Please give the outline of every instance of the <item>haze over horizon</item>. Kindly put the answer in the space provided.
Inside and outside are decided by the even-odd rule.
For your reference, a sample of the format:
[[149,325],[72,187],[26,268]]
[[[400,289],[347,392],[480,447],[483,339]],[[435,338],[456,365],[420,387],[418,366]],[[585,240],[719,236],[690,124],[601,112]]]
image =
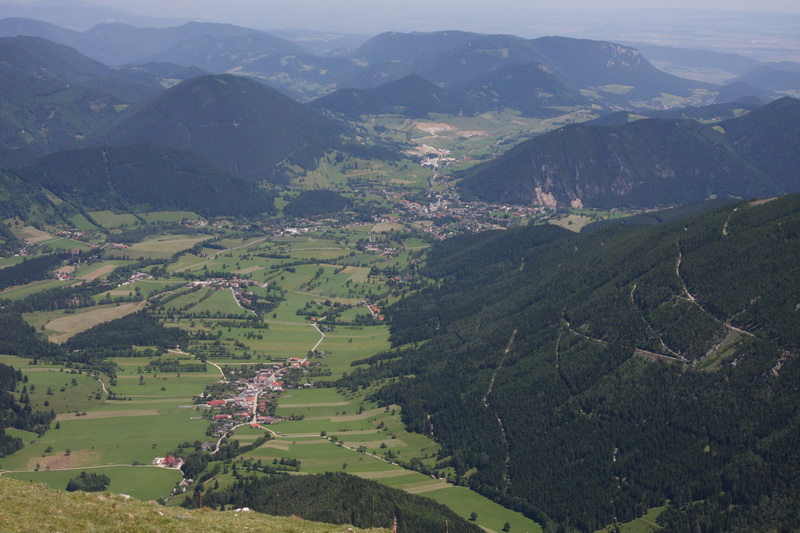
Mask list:
[[120,0],[95,0],[91,2],[66,0],[18,0],[0,3],[0,18],[10,16],[28,16],[81,31],[101,22],[124,22],[138,26],[156,26],[177,25],[191,20],[234,24],[267,31],[278,29],[299,29],[370,36],[387,31],[420,31],[457,30],[494,34],[503,33],[528,38],[550,35],[628,42],[640,42],[728,51],[763,60],[800,60],[800,3],[793,0],[767,0],[756,4],[739,0],[675,1],[668,4],[643,4],[629,0],[611,0],[601,4],[588,0],[563,0],[555,7],[543,7],[518,0],[497,0],[490,3],[474,0],[439,0],[435,2],[372,0],[341,0],[334,2],[323,0],[272,1],[232,0],[223,4],[209,0],[142,0],[134,4]]

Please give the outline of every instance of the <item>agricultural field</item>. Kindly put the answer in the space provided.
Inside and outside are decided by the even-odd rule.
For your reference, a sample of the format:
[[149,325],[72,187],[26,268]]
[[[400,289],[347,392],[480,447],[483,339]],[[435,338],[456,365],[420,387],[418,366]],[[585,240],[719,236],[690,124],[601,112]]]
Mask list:
[[197,220],[202,217],[191,211],[164,211],[158,212],[140,213],[138,216],[145,220],[145,222],[149,223],[164,222],[168,223],[173,222],[179,222],[183,220]]
[[[31,406],[55,410],[58,414],[49,431],[41,437],[25,431],[26,447],[0,462],[3,470],[19,471],[17,477],[24,479],[30,473],[55,475],[55,471],[70,471],[100,467],[129,467],[134,464],[149,465],[156,456],[173,453],[180,443],[205,439],[206,421],[201,418],[192,403],[194,395],[220,377],[215,367],[209,366],[207,372],[185,372],[157,374],[145,370],[152,358],[119,358],[115,360],[120,366],[115,380],[111,381],[105,375],[98,379],[54,365],[25,365],[26,359],[4,356],[0,362],[20,368],[28,378]],[[152,499],[165,496],[181,477],[177,471],[165,476],[163,469],[141,470],[129,480],[126,472],[124,481],[114,489],[125,492],[122,487]],[[104,387],[116,393],[119,400],[105,399]],[[148,476],[155,485],[147,483]]]
[[378,189],[389,186],[407,189],[423,189],[427,183],[427,173],[420,171],[419,165],[408,159],[387,162],[370,160],[341,155],[337,156],[330,155],[320,160],[316,169],[303,172],[298,169],[298,176],[291,181],[294,185],[305,188],[331,188],[362,187],[369,186]]
[[[518,513],[512,512],[465,488],[452,485],[441,479],[403,468],[399,463],[418,461],[430,468],[434,466],[439,448],[435,442],[425,436],[406,432],[400,419],[399,407],[395,406],[380,408],[365,400],[363,395],[346,394],[334,389],[300,389],[285,393],[280,400],[276,415],[300,417],[304,419],[280,422],[266,427],[276,437],[242,458],[280,467],[282,460],[300,461],[298,471],[302,473],[318,473],[330,471],[343,471],[393,487],[429,497],[448,506],[465,518],[469,518],[472,512],[477,512],[479,525],[498,532],[507,521],[512,525],[512,531],[541,532],[540,526]],[[247,427],[236,430],[233,438],[240,440],[242,445],[252,442],[256,430]]]
[[[660,514],[666,510],[668,506],[661,506],[649,509],[641,518],[628,522],[619,524],[618,529],[621,533],[653,533],[663,528],[657,524],[657,520]],[[610,533],[615,530],[612,525],[597,532],[598,533]]]
[[45,241],[52,240],[55,236],[31,226],[25,226],[21,227],[17,226],[10,226],[9,229],[15,236],[21,240],[28,241],[34,243],[41,243]]
[[196,244],[210,238],[206,235],[195,236],[185,235],[169,235],[167,236],[160,236],[134,244],[127,248],[118,250],[113,250],[109,255],[113,257],[153,259],[169,259],[176,253],[191,248]]
[[21,300],[32,294],[40,292],[47,289],[63,287],[77,284],[80,281],[70,280],[64,281],[53,279],[49,280],[37,281],[23,286],[13,287],[0,291],[0,299],[7,299],[13,301]]
[[107,229],[139,224],[140,220],[134,215],[129,213],[117,214],[107,210],[87,213],[93,220],[102,227]]
[[0,269],[17,264],[25,260],[25,257],[17,255],[17,256],[6,257],[4,258],[0,258]]
[[139,280],[131,283],[127,282],[109,290],[96,294],[93,298],[96,303],[101,304],[106,303],[131,301],[131,299],[146,299],[170,290],[179,288],[184,285],[180,280],[154,279],[148,279],[144,280]]
[[140,310],[144,307],[144,302],[115,305],[104,305],[76,311],[71,310],[48,311],[25,314],[26,321],[43,333],[47,334],[50,342],[62,343],[77,333],[84,331],[98,324],[112,320]]
[[567,212],[555,216],[549,219],[548,223],[559,226],[574,232],[580,232],[582,228],[588,224],[599,221],[626,217],[631,215],[629,213],[617,211],[613,212],[589,210],[572,209]]
[[77,214],[69,218],[69,220],[72,224],[74,228],[80,231],[92,231],[98,229],[98,227],[88,220],[85,215],[81,214]]
[[[271,407],[278,422],[253,429],[247,423],[235,429],[230,437],[245,447],[267,432],[273,439],[237,458],[235,464],[260,461],[269,465],[294,460],[301,466],[285,468],[303,473],[343,471],[444,502],[465,517],[478,508],[477,524],[498,531],[507,520],[518,531],[538,531],[536,524],[466,489],[448,484],[445,478],[454,474],[450,467],[435,471],[440,446],[428,437],[405,431],[398,406],[383,407],[366,400],[367,390],[355,392],[320,387],[353,371],[355,362],[391,349],[388,326],[382,324],[381,308],[398,297],[389,273],[406,271],[413,254],[430,245],[402,223],[386,222],[335,228],[323,227],[280,237],[222,237],[196,253],[183,253],[153,278],[137,279],[92,294],[93,307],[28,312],[23,318],[40,333],[59,343],[90,327],[144,308],[168,327],[179,327],[192,335],[187,346],[165,351],[136,347],[142,357],[114,357],[108,360],[116,366],[115,375],[79,373],[62,365],[28,365],[24,358],[0,357],[26,373],[32,406],[53,409],[58,415],[45,435],[9,430],[25,439],[26,447],[0,461],[4,474],[61,488],[82,470],[108,473],[112,480],[111,489],[145,499],[166,498],[181,476],[176,470],[150,466],[154,458],[179,451],[179,447],[211,441],[207,408],[194,405],[195,397],[233,370],[245,372],[307,358],[309,365],[289,375],[300,387],[285,390]],[[159,235],[120,250],[105,250],[105,261],[78,266],[72,273],[80,281],[101,280],[140,259],[163,262],[207,239],[209,235]],[[146,222],[174,222],[192,213],[153,213],[141,215]],[[113,213],[94,213],[107,227],[129,223]],[[223,488],[235,479],[226,468],[214,478]],[[243,306],[250,298],[268,303],[259,313]],[[44,288],[34,283],[20,289],[19,299]],[[168,503],[177,505],[186,495],[177,495]],[[385,248],[398,250],[384,255]]]
[[85,264],[81,265],[72,272],[75,278],[86,280],[92,280],[105,277],[114,271],[117,267],[130,264],[130,261],[120,260],[113,261],[105,261],[97,263]]
[[210,315],[221,315],[225,316],[232,315],[244,315],[248,312],[239,305],[238,305],[231,290],[219,289],[212,291],[206,298],[189,308],[186,312],[197,313],[207,313]]

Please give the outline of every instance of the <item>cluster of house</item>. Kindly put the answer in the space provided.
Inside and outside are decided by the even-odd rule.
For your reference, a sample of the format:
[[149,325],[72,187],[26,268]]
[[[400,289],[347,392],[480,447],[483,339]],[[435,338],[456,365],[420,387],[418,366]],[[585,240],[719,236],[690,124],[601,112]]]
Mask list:
[[153,275],[143,272],[137,272],[133,274],[127,279],[118,285],[123,286],[132,283],[143,280],[154,279]]
[[29,249],[30,248],[34,246],[41,247],[43,243],[34,243],[30,241],[24,241],[24,245],[19,251],[16,255],[19,256],[27,256],[31,253]]
[[[213,435],[218,438],[243,421],[252,420],[253,425],[272,424],[285,420],[281,417],[273,417],[268,415],[268,403],[273,400],[278,399],[286,387],[282,377],[284,373],[317,365],[322,363],[313,363],[298,357],[291,357],[283,364],[276,364],[269,368],[261,368],[255,376],[237,381],[238,393],[230,398],[209,400],[205,404],[210,409],[223,409],[228,412],[213,415],[212,419],[216,422]],[[306,383],[302,386],[309,389],[312,384]],[[253,408],[257,411],[254,417]]]
[[397,246],[393,246],[389,243],[385,242],[374,242],[365,246],[364,251],[370,253],[379,253],[384,256],[391,257],[397,256],[404,250],[404,246],[401,245]]
[[374,319],[379,319],[377,320],[382,321],[386,318],[381,313],[381,311],[379,307],[373,304],[367,304],[367,307],[370,311]]
[[180,468],[183,463],[183,459],[179,457],[175,457],[169,454],[164,457],[156,457],[152,462],[152,464],[163,467],[168,468]]
[[205,227],[209,225],[209,223],[207,220],[199,219],[185,219],[181,221],[181,225],[188,227]]
[[74,279],[72,272],[64,270],[57,270],[54,274],[54,279],[61,281],[65,281],[69,280]]
[[228,289],[232,290],[235,299],[241,308],[248,309],[252,303],[253,293],[247,290],[248,287],[255,286],[266,288],[269,283],[263,283],[251,280],[240,279],[234,276],[232,279],[220,278],[214,278],[207,280],[191,282],[194,287],[216,287],[220,289]]
[[54,233],[57,235],[65,238],[69,238],[75,240],[81,240],[85,236],[85,232],[74,229],[67,229],[65,230],[61,230]]
[[238,289],[242,289],[253,286],[257,286],[265,288],[268,287],[268,283],[263,283],[251,280],[241,279],[235,276],[229,279],[227,278],[214,278],[198,281],[193,281],[190,285],[197,287],[212,287]]

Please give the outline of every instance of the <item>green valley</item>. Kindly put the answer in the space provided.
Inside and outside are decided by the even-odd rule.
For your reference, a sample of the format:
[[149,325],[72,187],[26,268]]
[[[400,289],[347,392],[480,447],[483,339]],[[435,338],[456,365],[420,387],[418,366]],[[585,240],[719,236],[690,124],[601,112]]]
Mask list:
[[[799,528],[800,421],[800,195],[800,68],[789,61],[771,63],[715,52],[642,45],[673,72],[692,72],[691,80],[658,69],[633,44],[569,37],[445,31],[349,35],[287,30],[275,35],[231,24],[161,21],[151,28],[105,22],[82,31],[17,17],[0,20],[0,493],[2,521],[52,531],[390,531],[402,533],[781,532]],[[439,6],[429,5],[414,16],[434,19]]]

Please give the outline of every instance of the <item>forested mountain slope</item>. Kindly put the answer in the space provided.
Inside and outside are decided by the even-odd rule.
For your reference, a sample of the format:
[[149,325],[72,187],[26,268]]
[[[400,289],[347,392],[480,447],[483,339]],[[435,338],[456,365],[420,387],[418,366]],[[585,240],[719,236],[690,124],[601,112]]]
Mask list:
[[310,165],[314,158],[337,145],[341,126],[273,89],[250,79],[231,75],[200,76],[186,81],[163,93],[115,128],[104,140],[119,145],[147,142],[156,145],[193,151],[215,161],[228,171],[250,180],[279,179],[279,164],[290,163]]
[[128,146],[89,148],[59,152],[42,157],[30,166],[9,172],[22,180],[45,188],[80,209],[93,210],[113,209],[128,211],[163,210],[191,210],[206,216],[221,216],[225,215],[250,216],[275,212],[274,197],[250,182],[224,171],[211,161],[191,152],[142,144]]
[[584,96],[576,89],[569,87],[557,78],[549,67],[539,64],[533,63],[525,65],[509,65],[500,67],[457,86],[453,89],[464,93],[481,104],[481,110],[513,109],[519,111],[525,116],[557,116],[562,106],[590,105],[590,99]]
[[800,191],[798,131],[800,127],[800,101],[785,97],[743,116],[710,126],[691,120],[665,119],[645,119],[617,126],[582,124],[570,125],[522,143],[496,159],[462,172],[461,189],[482,199],[518,203],[604,207],[651,207],[700,202],[712,196],[754,197]]
[[[280,515],[301,515],[308,519],[367,528],[373,525],[390,528],[396,518],[401,531],[425,532],[445,529],[453,533],[480,533],[481,528],[471,523],[448,508],[426,497],[407,493],[399,489],[385,486],[374,481],[341,472],[330,472],[320,475],[297,476],[285,475],[243,477],[227,488],[207,495],[204,501],[205,505],[214,508],[228,504],[235,508],[248,507],[263,513],[272,513],[277,498],[280,502]],[[183,505],[189,508],[195,508],[197,503],[188,498]]]
[[115,68],[108,67],[83,55],[74,49],[37,37],[20,36],[0,38],[0,166],[24,165],[39,156],[56,151],[86,146],[100,131],[125,115],[131,106],[153,98],[170,85],[202,73],[200,69],[153,63],[144,65]]
[[646,508],[671,502],[665,517],[668,531],[690,531],[701,524],[708,532],[797,528],[800,412],[800,358],[800,196],[790,196],[762,204],[737,203],[697,217],[656,226],[607,228],[578,236],[548,225],[455,238],[441,243],[430,253],[426,272],[442,282],[393,306],[389,311],[394,344],[409,346],[393,358],[378,357],[371,370],[357,370],[341,383],[351,387],[389,377],[395,378],[375,395],[380,401],[401,403],[408,427],[435,437],[443,444],[440,467],[452,466],[460,479],[479,491],[523,511],[549,527],[562,526],[586,532],[640,515]]
[[425,117],[430,113],[439,113],[455,115],[462,113],[469,115],[473,114],[479,109],[490,109],[490,106],[481,107],[476,99],[471,100],[462,94],[443,89],[416,75],[410,75],[398,80],[390,82],[373,89],[341,89],[313,101],[310,105],[357,119],[361,115],[396,114],[413,118]]
[[83,56],[74,50],[42,39],[30,37],[0,38],[0,165],[24,164],[48,151],[77,147],[81,140],[118,117],[117,107],[131,103],[107,91],[87,84],[87,80],[107,73],[107,67]]
[[722,122],[720,127],[736,152],[759,168],[786,191],[797,191],[800,183],[800,100],[786,97],[775,101],[740,117]]

